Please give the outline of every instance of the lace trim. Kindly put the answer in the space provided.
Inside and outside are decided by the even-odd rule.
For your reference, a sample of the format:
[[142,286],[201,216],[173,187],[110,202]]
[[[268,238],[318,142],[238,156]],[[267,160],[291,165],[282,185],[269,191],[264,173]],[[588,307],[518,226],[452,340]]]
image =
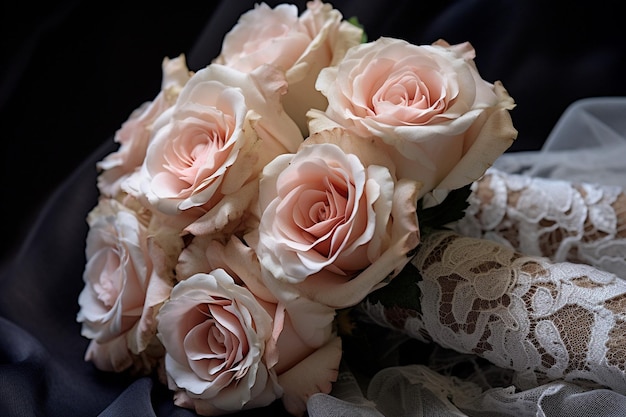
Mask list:
[[503,173],[491,167],[483,178],[473,184],[466,216],[453,227],[461,235],[477,238],[482,238],[498,242],[527,255],[548,257],[557,262],[570,262],[588,264],[600,269],[612,272],[626,279],[626,194],[620,187],[578,183]]

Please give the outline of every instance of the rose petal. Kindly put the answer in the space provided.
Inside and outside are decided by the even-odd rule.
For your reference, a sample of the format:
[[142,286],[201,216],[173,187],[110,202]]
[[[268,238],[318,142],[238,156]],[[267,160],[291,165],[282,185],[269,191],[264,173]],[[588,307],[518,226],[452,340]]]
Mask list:
[[99,343],[94,340],[91,341],[86,351],[84,359],[93,363],[98,369],[109,372],[120,372],[126,369],[131,365],[133,361],[129,351],[126,345],[126,341],[125,337],[121,336],[104,343]]
[[286,410],[291,414],[295,416],[300,416],[304,415],[308,398],[312,395],[320,392],[328,394],[332,388],[332,383],[336,381],[339,369],[339,365],[342,355],[342,345],[340,337],[334,337],[331,341],[314,352],[302,361],[288,371],[281,374],[278,378],[280,384],[284,389],[284,393],[282,401]]

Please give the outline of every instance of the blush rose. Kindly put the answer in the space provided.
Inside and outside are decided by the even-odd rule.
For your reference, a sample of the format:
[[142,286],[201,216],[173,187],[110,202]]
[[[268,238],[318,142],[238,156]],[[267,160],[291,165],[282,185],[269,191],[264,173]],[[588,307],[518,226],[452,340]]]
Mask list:
[[336,378],[341,356],[341,340],[336,334],[334,328],[335,310],[326,306],[301,297],[286,303],[282,302],[265,286],[261,277],[261,268],[254,251],[235,235],[225,243],[202,236],[195,238],[182,252],[176,268],[177,277],[183,281],[197,274],[214,269],[222,269],[228,273],[238,285],[242,285],[256,297],[274,317],[275,346],[276,364],[274,368],[284,393],[281,398],[287,410],[295,416],[303,414],[306,410],[306,401],[312,394],[320,392],[329,393]]
[[216,232],[241,216],[257,191],[256,179],[263,166],[276,155],[293,151],[304,140],[296,125],[283,110],[279,99],[286,90],[286,82],[282,73],[269,66],[263,66],[248,74],[220,65],[212,64],[194,74],[182,89],[174,106],[166,110],[156,121],[154,135],[151,139],[141,168],[126,181],[124,189],[142,201],[172,227],[186,228],[189,233],[202,234]]
[[243,287],[235,284],[234,280],[223,270],[216,270],[206,274],[197,274],[177,284],[172,291],[170,299],[161,309],[158,316],[158,335],[166,350],[165,367],[169,388],[175,391],[175,403],[180,406],[193,409],[201,415],[215,415],[268,405],[283,394],[273,367],[275,363],[271,350],[273,333],[273,318],[253,295]]
[[256,4],[254,8],[243,14],[235,26],[225,35],[220,55],[213,61],[245,72],[249,72],[264,64],[270,64],[284,71],[289,85],[289,90],[283,101],[287,112],[298,124],[305,136],[307,129],[306,111],[311,108],[324,109],[327,104],[326,99],[314,88],[315,81],[321,69],[338,61],[349,48],[359,43],[362,36],[362,30],[344,20],[341,13],[330,4],[326,4],[319,0],[307,2],[305,11],[299,16],[297,6],[290,4],[280,4],[272,9],[265,3]]
[[[252,248],[244,243],[240,237],[232,236],[224,243],[205,236],[195,237],[181,253],[176,266],[176,275],[179,280],[184,280],[195,274],[218,269],[224,269],[233,277],[239,285],[243,285],[258,298],[266,302],[274,304],[281,304],[292,322],[297,323],[294,330],[299,335],[301,342],[294,344],[289,350],[289,356],[298,356],[302,359],[301,353],[306,351],[305,347],[298,347],[304,344],[311,349],[315,349],[327,343],[332,335],[335,310],[322,304],[299,298],[286,302],[286,297],[281,297],[280,292],[275,292],[276,288],[267,286],[263,280],[260,263],[256,254]],[[285,351],[281,356],[285,358]]]
[[514,106],[514,102],[500,82],[490,83],[482,79],[474,63],[475,51],[469,42],[451,45],[442,40],[430,45],[414,45],[400,39],[382,37],[375,41],[359,45],[350,49],[339,64],[321,71],[315,86],[328,98],[329,104],[325,112],[313,110],[309,112],[311,132],[339,125],[364,138],[376,138],[381,150],[386,148],[393,157],[400,178],[411,178],[423,183],[420,197],[435,190],[434,197],[468,184],[480,177],[499,155],[506,150],[517,136],[509,112]]
[[[306,359],[297,359],[295,367],[293,362],[298,338],[293,332],[289,319],[279,305],[266,302],[256,297],[244,286],[240,285],[224,269],[216,269],[207,274],[203,273],[194,274],[176,285],[168,302],[161,308],[158,318],[159,337],[166,349],[165,368],[170,389],[175,390],[175,403],[180,406],[193,409],[200,415],[215,415],[228,414],[236,411],[266,406],[294,388],[282,387],[279,378],[292,378],[299,374],[294,368],[305,368],[311,360],[319,366],[320,361],[315,358],[318,353],[310,347],[306,349]],[[331,374],[335,380],[341,350],[336,337],[332,343],[322,349],[332,351],[331,360],[335,367]],[[288,402],[286,406],[293,415],[302,415],[305,409],[297,396],[287,395]],[[330,392],[330,381],[323,385],[315,379],[316,392]]]
[[102,199],[88,215],[89,229],[86,242],[86,264],[83,275],[85,285],[78,298],[80,308],[76,320],[82,324],[82,335],[91,340],[85,359],[93,362],[99,369],[118,372],[143,362],[154,364],[154,361],[139,358],[143,353],[159,352],[158,345],[152,342],[156,333],[155,316],[160,306],[167,298],[172,285],[168,279],[159,273],[165,269],[165,254],[156,242],[149,238],[146,225],[137,214],[114,199]]
[[419,229],[416,212],[419,183],[406,179],[396,180],[393,162],[377,149],[341,129],[320,132],[307,139],[295,154],[281,155],[268,164],[261,177],[258,210],[260,220],[259,227],[246,235],[245,239],[256,252],[261,264],[266,285],[284,301],[303,296],[334,308],[342,308],[354,305],[400,271],[409,260],[408,254],[419,244]]

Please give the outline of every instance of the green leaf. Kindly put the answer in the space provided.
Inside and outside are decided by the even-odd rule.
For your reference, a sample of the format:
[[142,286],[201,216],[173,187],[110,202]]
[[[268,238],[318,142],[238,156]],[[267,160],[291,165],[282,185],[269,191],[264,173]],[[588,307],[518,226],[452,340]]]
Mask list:
[[417,284],[422,278],[420,273],[414,265],[408,263],[399,274],[392,279],[387,285],[369,294],[367,300],[374,304],[379,302],[384,306],[388,307],[395,306],[401,308],[413,310],[417,311],[421,311],[420,297],[421,293]]
[[420,199],[417,212],[421,231],[426,232],[430,229],[444,228],[448,224],[461,219],[465,216],[465,211],[469,205],[468,198],[471,193],[471,183],[461,188],[450,191],[444,201],[438,205],[424,209]]
[[363,25],[361,24],[356,16],[353,16],[346,20],[348,21],[348,22],[363,30],[362,34],[361,43],[366,43],[368,40],[368,38]]

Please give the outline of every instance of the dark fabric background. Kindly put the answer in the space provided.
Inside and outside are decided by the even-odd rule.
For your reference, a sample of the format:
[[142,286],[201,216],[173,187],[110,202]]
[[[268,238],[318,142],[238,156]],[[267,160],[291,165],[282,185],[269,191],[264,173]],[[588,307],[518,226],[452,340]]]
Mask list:
[[[172,405],[170,391],[146,377],[136,381],[126,376],[99,372],[82,360],[88,341],[80,336],[80,327],[75,321],[82,281],[86,213],[96,204],[95,162],[113,149],[112,135],[135,107],[156,95],[160,86],[162,57],[186,53],[190,69],[198,70],[218,54],[223,36],[255,2],[249,0],[172,3],[99,3],[71,0],[49,2],[35,6],[28,2],[4,2],[0,7],[0,122],[2,142],[0,188],[3,220],[0,224],[2,270],[0,277],[0,416],[117,416],[136,415],[181,416],[194,414]],[[520,135],[509,152],[539,149],[564,109],[578,98],[601,96],[626,96],[626,36],[618,2],[601,0],[560,2],[499,0],[426,1],[406,0],[332,1],[345,17],[357,16],[372,40],[380,36],[399,37],[421,45],[442,38],[451,43],[470,41],[477,51],[476,63],[483,77],[490,81],[501,80],[518,105],[511,115]],[[278,416],[282,411],[278,404],[270,409]],[[295,1],[302,11],[305,1]],[[263,415],[255,411],[241,415]]]

